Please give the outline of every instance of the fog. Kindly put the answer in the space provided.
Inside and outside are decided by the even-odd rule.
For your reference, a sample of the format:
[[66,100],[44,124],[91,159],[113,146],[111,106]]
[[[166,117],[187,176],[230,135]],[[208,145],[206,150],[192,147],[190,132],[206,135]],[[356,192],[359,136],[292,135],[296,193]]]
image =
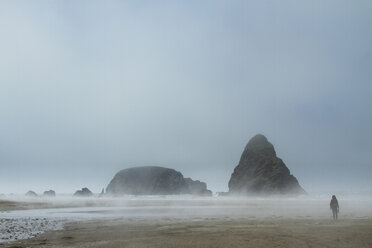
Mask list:
[[[54,198],[43,197],[33,198],[21,196],[15,196],[1,197],[1,201],[10,201],[23,203],[24,210],[8,211],[0,212],[0,218],[46,218],[64,220],[66,219],[75,221],[102,218],[134,218],[138,220],[145,219],[156,219],[169,217],[178,219],[189,218],[223,217],[236,218],[284,218],[307,219],[332,219],[332,214],[329,208],[330,195],[319,195],[295,197],[214,197],[196,197],[189,195],[171,196],[138,196],[91,198],[83,198],[66,196],[62,196]],[[340,206],[340,219],[363,219],[372,217],[372,198],[358,195],[348,196],[339,194],[338,198]]]
[[31,189],[39,193],[52,188],[57,194],[70,193],[85,186],[97,193],[106,187],[117,171],[134,166],[156,165],[176,169],[185,176],[204,181],[212,191],[226,191],[229,178],[247,142],[257,133],[264,134],[305,190],[311,193],[370,192],[372,187],[372,130],[372,85],[370,81],[372,77],[372,4],[368,1],[313,1],[309,2],[283,1],[171,1],[152,2],[140,1],[0,1],[0,193],[14,193],[23,194]]
[[[263,225],[288,225],[288,220],[300,228],[304,225],[308,228],[313,225],[347,225],[354,222],[364,222],[369,220],[372,216],[372,195],[338,195],[340,207],[339,223],[334,221],[329,207],[330,195],[306,195],[294,197],[197,197],[189,195],[165,196],[138,196],[110,197],[73,197],[69,196],[47,197],[28,197],[17,195],[10,196],[0,196],[0,243],[4,243],[31,238],[48,231],[68,229],[78,233],[78,229],[70,229],[73,223],[83,223],[89,227],[89,223],[107,228],[117,224],[133,225],[142,229],[144,224],[163,229],[176,224],[187,225],[199,223],[198,227],[207,227],[211,220],[214,224],[223,222],[225,227],[234,223],[235,228],[242,220],[250,223],[251,227],[257,227]],[[15,204],[7,210],[7,203]]]

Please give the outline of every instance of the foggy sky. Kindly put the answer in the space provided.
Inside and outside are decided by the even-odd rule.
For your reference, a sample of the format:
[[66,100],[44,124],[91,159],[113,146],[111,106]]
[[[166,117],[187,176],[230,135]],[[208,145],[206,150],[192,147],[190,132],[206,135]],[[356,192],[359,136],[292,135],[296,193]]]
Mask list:
[[277,152],[307,192],[349,190],[371,191],[372,159],[372,5],[370,1],[75,1],[0,1],[0,193],[23,193],[31,189],[39,193],[52,188],[59,193],[71,193],[85,186],[97,193],[106,186],[117,171],[134,166],[155,165],[173,168],[182,172],[184,176],[205,181],[212,191],[226,191],[229,178],[247,142],[257,133],[263,133],[274,146]]

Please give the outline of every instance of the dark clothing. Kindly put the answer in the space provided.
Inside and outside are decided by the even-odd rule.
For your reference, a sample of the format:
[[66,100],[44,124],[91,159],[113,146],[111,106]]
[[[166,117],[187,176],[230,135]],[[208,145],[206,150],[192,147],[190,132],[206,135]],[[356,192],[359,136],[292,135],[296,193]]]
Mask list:
[[338,209],[339,207],[338,202],[336,198],[333,198],[330,203],[330,208],[333,209]]
[[339,207],[338,202],[336,198],[332,198],[331,202],[330,203],[330,207],[332,210],[333,215],[333,219],[337,219],[338,217]]

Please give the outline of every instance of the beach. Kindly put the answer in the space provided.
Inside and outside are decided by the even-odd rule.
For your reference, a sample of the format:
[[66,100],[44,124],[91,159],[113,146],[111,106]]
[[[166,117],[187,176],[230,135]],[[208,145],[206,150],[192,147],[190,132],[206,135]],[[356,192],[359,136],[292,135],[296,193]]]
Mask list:
[[18,247],[372,247],[372,220],[342,220],[335,222],[328,220],[271,219],[255,220],[243,219],[215,218],[205,219],[178,220],[174,219],[142,220],[129,220],[91,221],[83,223],[69,223],[64,230],[45,233],[36,238],[17,242],[11,245]]
[[[157,197],[135,197],[124,199],[79,199],[71,206],[73,200],[55,200],[51,208],[32,209],[9,211],[1,210],[1,219],[26,219],[33,220],[37,219],[63,225],[50,226],[51,230],[43,230],[32,237],[0,243],[0,247],[372,247],[372,217],[370,205],[370,201],[360,202],[351,199],[343,202],[344,208],[340,214],[340,219],[336,221],[332,220],[329,209],[325,206],[321,208],[327,199],[313,199],[309,198],[295,199],[249,199],[209,198]],[[44,202],[40,202],[37,206],[41,206]]]

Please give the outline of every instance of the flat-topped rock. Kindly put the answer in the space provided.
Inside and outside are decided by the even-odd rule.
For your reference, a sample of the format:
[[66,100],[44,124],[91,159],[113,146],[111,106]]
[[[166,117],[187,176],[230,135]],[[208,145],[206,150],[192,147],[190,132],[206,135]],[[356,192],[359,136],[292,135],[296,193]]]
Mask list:
[[135,167],[122,170],[116,174],[107,187],[106,192],[107,194],[120,195],[163,195],[186,194],[208,195],[208,191],[205,183],[197,182],[190,179],[185,179],[181,173],[173,169],[154,166],[146,166],[144,167]]

